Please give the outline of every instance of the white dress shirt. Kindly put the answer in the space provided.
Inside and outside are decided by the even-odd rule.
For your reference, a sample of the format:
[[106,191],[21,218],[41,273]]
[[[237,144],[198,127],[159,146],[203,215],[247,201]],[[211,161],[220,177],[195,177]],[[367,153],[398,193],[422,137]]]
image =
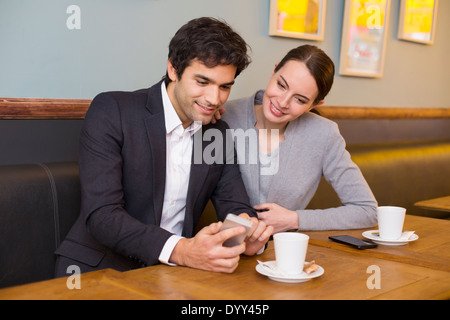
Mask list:
[[186,200],[190,174],[193,143],[193,134],[202,127],[200,122],[193,122],[188,128],[184,129],[180,120],[168,96],[164,81],[161,86],[166,130],[166,178],[163,207],[160,227],[174,234],[173,236],[168,239],[159,257],[160,262],[170,265],[169,260],[175,246],[181,238],[186,210]]

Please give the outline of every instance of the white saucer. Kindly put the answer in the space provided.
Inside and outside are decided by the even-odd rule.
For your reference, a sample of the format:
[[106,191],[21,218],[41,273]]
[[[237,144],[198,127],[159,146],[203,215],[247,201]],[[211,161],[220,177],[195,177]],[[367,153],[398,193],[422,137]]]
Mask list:
[[390,246],[400,246],[408,244],[410,242],[415,241],[420,237],[416,234],[413,234],[410,238],[406,240],[404,239],[392,240],[388,240],[380,238],[378,230],[369,230],[371,231],[366,231],[361,234],[366,238],[369,239],[378,244]]
[[[295,283],[305,282],[309,280],[320,276],[324,274],[324,270],[320,265],[318,270],[309,274],[303,272],[298,275],[292,276],[287,276],[278,274],[274,271],[269,270],[261,265],[257,264],[256,267],[256,271],[261,274],[268,277],[269,279],[280,282]],[[276,261],[268,261],[264,263],[270,266],[276,267]]]

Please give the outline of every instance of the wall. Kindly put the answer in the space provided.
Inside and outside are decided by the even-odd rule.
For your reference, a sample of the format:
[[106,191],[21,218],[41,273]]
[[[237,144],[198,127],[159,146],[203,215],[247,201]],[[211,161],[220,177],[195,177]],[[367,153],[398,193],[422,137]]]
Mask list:
[[[325,40],[320,42],[272,37],[268,37],[269,0],[127,0],[0,0],[0,97],[92,98],[101,91],[114,90],[131,90],[148,87],[160,79],[165,72],[168,43],[177,29],[190,19],[201,16],[211,16],[225,19],[246,39],[252,48],[253,63],[239,78],[232,92],[231,98],[246,96],[265,86],[275,63],[291,48],[306,43],[313,43],[324,49],[339,67],[340,42],[343,16],[344,0],[328,0],[326,23]],[[431,46],[417,44],[396,40],[400,0],[392,0],[384,77],[380,79],[371,79],[336,76],[335,84],[327,100],[327,105],[434,107],[450,107],[446,97],[450,86],[450,67],[444,55],[450,51],[449,35],[450,25],[450,1],[440,1],[435,44]],[[11,150],[11,146],[25,127],[36,140],[46,140],[40,120],[25,122],[21,120],[0,120],[1,131],[0,150],[8,150],[1,153],[0,163],[47,159],[61,159],[76,157],[76,152],[41,155],[35,146],[22,145],[20,154]],[[70,143],[74,142],[80,126],[78,122],[60,122],[56,121],[46,122],[44,126],[55,126],[50,132],[59,132],[63,126],[62,136],[70,135]],[[66,27],[67,9],[73,3],[81,8],[81,30],[70,30]]]

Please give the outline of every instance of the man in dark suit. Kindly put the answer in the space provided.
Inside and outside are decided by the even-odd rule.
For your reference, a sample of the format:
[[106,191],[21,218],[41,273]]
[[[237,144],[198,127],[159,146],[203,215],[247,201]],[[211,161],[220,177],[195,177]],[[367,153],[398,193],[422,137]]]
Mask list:
[[[214,113],[226,102],[235,79],[249,64],[246,42],[225,23],[211,18],[199,18],[189,22],[176,33],[170,44],[166,78],[148,89],[131,92],[110,92],[99,94],[93,101],[86,115],[80,139],[79,163],[82,192],[81,215],[57,250],[56,276],[66,276],[68,266],[76,265],[84,272],[106,268],[111,268],[122,271],[160,263],[173,264],[220,272],[233,272],[237,266],[240,254],[253,255],[263,248],[274,229],[257,220],[255,211],[249,205],[248,197],[235,160],[232,164],[225,162],[227,143],[223,143],[222,161],[209,162],[195,154],[195,149],[204,151],[213,142],[201,137],[209,129],[219,130],[224,138],[228,127],[222,120],[210,125]],[[243,227],[220,231],[221,222],[211,224],[194,235],[194,229],[209,199],[213,201],[219,220],[223,220],[227,213],[239,214],[252,220],[252,231],[244,244],[229,248],[222,245],[227,239],[244,232]],[[200,142],[202,148],[196,148],[194,144]]]

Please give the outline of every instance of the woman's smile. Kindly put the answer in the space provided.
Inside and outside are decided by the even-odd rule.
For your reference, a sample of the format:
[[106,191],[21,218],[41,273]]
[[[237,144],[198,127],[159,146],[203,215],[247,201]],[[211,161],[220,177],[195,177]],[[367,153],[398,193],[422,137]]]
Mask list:
[[270,103],[270,109],[273,115],[277,116],[278,117],[284,116],[286,114],[284,113],[280,110],[271,102]]

